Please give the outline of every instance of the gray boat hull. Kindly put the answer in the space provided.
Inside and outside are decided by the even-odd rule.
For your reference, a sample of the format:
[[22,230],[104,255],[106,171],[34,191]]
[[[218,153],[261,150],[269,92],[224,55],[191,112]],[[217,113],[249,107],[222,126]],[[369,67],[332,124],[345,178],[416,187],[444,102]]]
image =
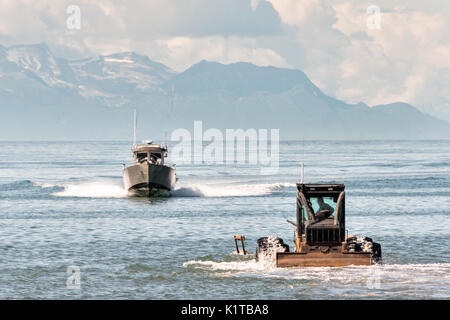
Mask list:
[[124,185],[127,191],[134,191],[140,193],[151,193],[155,191],[170,191],[174,188],[176,181],[175,169],[164,165],[158,165],[146,163],[143,163],[124,168],[123,173],[123,177]]

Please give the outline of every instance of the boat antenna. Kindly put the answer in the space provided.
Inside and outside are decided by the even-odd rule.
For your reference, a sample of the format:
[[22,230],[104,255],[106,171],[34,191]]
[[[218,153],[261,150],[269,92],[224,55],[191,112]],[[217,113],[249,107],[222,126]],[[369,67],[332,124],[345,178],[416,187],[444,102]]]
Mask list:
[[165,131],[165,144],[167,150],[168,144],[168,133],[169,132]]
[[133,146],[137,145],[136,144],[136,137],[137,121],[137,113],[135,108],[134,111],[134,139]]

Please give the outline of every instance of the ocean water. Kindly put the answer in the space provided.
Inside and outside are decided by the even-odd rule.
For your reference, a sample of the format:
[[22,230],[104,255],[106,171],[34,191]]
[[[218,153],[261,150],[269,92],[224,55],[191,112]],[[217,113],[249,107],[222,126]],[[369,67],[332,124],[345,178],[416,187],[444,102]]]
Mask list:
[[[350,299],[450,299],[450,141],[287,141],[280,144],[280,167],[277,173],[261,175],[259,167],[247,165],[221,165],[207,164],[177,165],[177,175],[180,179],[170,197],[140,198],[127,195],[122,185],[122,163],[131,163],[130,142],[0,142],[0,298],[5,299]],[[305,182],[345,183],[347,226],[350,234],[369,236],[382,245],[383,265],[365,267],[277,269],[269,262],[256,262],[254,255],[257,238],[272,235],[281,237],[293,248],[293,229],[285,219],[295,219],[295,184],[300,178],[300,163],[303,159],[305,163]],[[249,255],[235,254],[234,234],[245,235]],[[72,265],[79,269],[79,282],[73,282],[68,270]]]

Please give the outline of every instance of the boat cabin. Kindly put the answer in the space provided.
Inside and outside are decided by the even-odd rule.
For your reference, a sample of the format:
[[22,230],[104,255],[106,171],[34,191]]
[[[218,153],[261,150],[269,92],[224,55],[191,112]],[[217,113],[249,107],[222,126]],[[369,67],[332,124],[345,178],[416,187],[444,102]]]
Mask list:
[[159,165],[164,165],[164,160],[167,156],[167,147],[159,144],[154,144],[150,141],[140,144],[134,145],[132,149],[133,153],[133,159],[135,164],[149,163]]
[[342,184],[297,184],[297,218],[298,234],[302,241],[312,245],[322,244],[327,243],[331,245],[341,243],[345,238],[345,195],[344,190],[345,186]]

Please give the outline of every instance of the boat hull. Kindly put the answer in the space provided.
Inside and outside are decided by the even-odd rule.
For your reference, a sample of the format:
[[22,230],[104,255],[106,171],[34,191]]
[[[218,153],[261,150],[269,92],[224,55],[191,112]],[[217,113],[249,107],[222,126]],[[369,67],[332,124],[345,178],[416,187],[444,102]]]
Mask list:
[[170,191],[174,188],[176,181],[175,169],[167,166],[144,163],[124,168],[123,173],[123,177],[124,185],[127,191],[135,191],[139,193],[151,193],[154,191]]

